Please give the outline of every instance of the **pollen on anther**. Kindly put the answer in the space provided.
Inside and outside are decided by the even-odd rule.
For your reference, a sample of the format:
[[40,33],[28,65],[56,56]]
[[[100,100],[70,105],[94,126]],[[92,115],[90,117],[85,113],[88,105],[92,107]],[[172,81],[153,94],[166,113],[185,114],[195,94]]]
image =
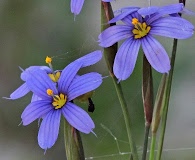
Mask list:
[[47,89],[47,93],[49,96],[53,95],[53,91],[51,89]]
[[46,63],[49,64],[52,62],[52,58],[47,56],[45,60]]
[[132,24],[135,25],[140,21],[136,18],[133,18],[132,20]]

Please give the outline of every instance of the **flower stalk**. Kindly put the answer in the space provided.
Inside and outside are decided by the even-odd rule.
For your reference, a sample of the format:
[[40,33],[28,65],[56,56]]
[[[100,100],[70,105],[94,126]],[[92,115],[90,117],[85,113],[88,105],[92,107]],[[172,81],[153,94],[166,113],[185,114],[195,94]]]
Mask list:
[[150,150],[150,155],[149,160],[154,160],[155,155],[155,151],[156,137],[156,133],[152,133],[151,145]]
[[[165,133],[166,129],[166,125],[168,112],[169,102],[171,90],[172,81],[174,68],[175,61],[177,49],[177,46],[178,40],[176,39],[173,40],[173,45],[171,59],[171,69],[167,78],[166,88],[165,95],[164,109],[162,118],[162,122],[161,129],[160,138],[158,146],[157,155],[157,160],[160,160],[161,158],[162,152],[164,141]],[[187,0],[179,0],[179,3],[183,3],[185,7],[186,1]],[[181,17],[181,14],[180,15]]]
[[66,156],[67,160],[85,160],[84,152],[82,142],[79,131],[74,128],[64,119],[64,140],[65,144]]
[[[117,50],[117,44],[115,44],[110,47],[104,49],[104,54],[108,69],[111,76],[113,80],[114,85],[118,96],[121,107],[123,114],[126,127],[127,131],[128,138],[130,146],[130,149],[132,153],[129,159],[138,160],[138,158],[137,149],[134,141],[134,137],[132,131],[132,123],[130,119],[129,114],[127,107],[127,106],[123,93],[121,86],[116,77],[114,76],[113,71],[113,66],[114,60]],[[108,22],[112,17],[113,19],[113,12],[110,3],[102,2],[101,3],[101,31],[102,31],[114,24],[108,24]]]
[[157,94],[154,107],[152,122],[151,128],[152,134],[152,136],[150,148],[150,156],[149,160],[154,160],[155,154],[154,150],[155,152],[156,136],[157,132],[160,122],[162,115],[164,105],[165,95],[166,90],[165,89],[166,80],[167,74],[164,74],[161,81]]
[[153,85],[152,74],[151,67],[144,54],[143,59],[143,73],[142,90],[142,96],[144,109],[145,119],[145,128],[144,141],[142,157],[142,160],[146,160],[147,153],[148,143],[149,132],[152,120],[153,106]]
[[175,61],[176,53],[177,43],[177,39],[174,39],[173,46],[172,54],[171,59],[171,69],[167,78],[166,84],[165,86],[166,88],[165,93],[164,108],[162,118],[162,123],[161,127],[162,125],[160,136],[160,140],[158,146],[157,156],[157,160],[160,160],[161,158],[162,151],[163,147],[164,139],[165,134],[166,126],[168,111],[169,102],[171,90],[172,79],[173,75]]

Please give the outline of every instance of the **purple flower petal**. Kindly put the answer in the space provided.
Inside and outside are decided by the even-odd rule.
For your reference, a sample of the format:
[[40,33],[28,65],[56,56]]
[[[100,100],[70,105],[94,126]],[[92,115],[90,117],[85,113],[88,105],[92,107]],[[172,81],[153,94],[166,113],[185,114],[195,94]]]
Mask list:
[[114,23],[125,18],[127,16],[133,13],[134,12],[135,12],[140,8],[138,7],[128,7],[130,8],[123,10],[125,11],[120,14],[116,16],[112,19],[108,22],[110,23]]
[[59,92],[67,94],[66,93],[68,92],[68,88],[70,85],[72,81],[81,67],[82,67],[82,62],[78,61],[74,61],[64,68],[58,81],[58,88]]
[[164,18],[161,18],[157,20],[152,23],[151,24],[151,29],[150,34],[161,35],[159,36],[164,36],[172,38],[180,39],[184,39],[188,38],[192,36],[194,32],[194,26],[188,21],[182,18],[178,17],[168,17]]
[[102,52],[99,50],[92,52],[76,60],[76,61],[80,61],[82,63],[82,67],[84,67],[92,65],[96,63],[101,60],[102,56]]
[[38,101],[39,100],[43,100],[41,98],[33,93],[31,100],[31,102]]
[[82,109],[74,104],[69,102],[68,101],[64,108],[62,108],[62,112],[65,118],[71,126],[72,126],[78,130],[82,132],[87,134],[91,132],[92,132],[92,131],[95,127],[95,125],[93,121],[90,116],[89,116],[87,112],[86,112]]
[[131,31],[133,28],[133,26],[122,25],[118,25],[116,26],[112,26],[105,30],[100,34],[98,38],[99,38],[100,45],[99,43],[99,45],[103,47],[109,47],[115,43],[123,39],[129,38],[129,37],[133,36],[132,32]]
[[170,60],[165,50],[161,44],[150,35],[146,35],[148,36],[142,39],[142,46],[144,53],[145,54],[148,61],[155,70],[161,73],[168,73],[170,69]]
[[54,107],[52,107],[51,101],[39,100],[40,101],[36,101],[31,103],[26,107],[21,116],[23,124],[23,125],[27,125],[34,121],[35,120],[42,117],[42,116],[46,114],[50,111],[54,109]]
[[136,61],[137,57],[141,42],[140,40],[134,40],[134,38],[129,38],[131,39],[126,40],[121,46],[118,51],[115,58],[114,63],[113,70],[115,75],[118,79],[120,82],[120,80],[124,80],[128,78],[131,74],[132,73],[135,66]]
[[31,66],[29,67],[22,72],[21,74],[21,78],[23,81],[27,81],[26,80],[29,75],[29,71],[32,72],[32,71],[36,71],[38,69],[44,70],[46,73],[52,73],[52,70],[47,66]]
[[138,12],[139,14],[143,16],[150,15],[158,11],[159,9],[159,7],[153,6],[149,7],[147,7],[139,9]]
[[14,100],[20,98],[24,96],[29,92],[30,92],[30,90],[27,85],[26,83],[23,83],[20,87],[15,90],[10,96],[10,98],[6,98],[6,99],[10,99]]
[[76,60],[71,63],[66,67],[64,69],[62,72],[58,82],[58,87],[59,91],[63,93],[67,93],[68,92],[67,90],[73,79],[76,75],[80,68],[92,65],[98,62],[102,57],[102,52],[99,50],[92,52]]
[[178,3],[176,4],[175,4],[164,6],[160,8],[159,8],[158,12],[154,14],[154,15],[147,19],[146,23],[149,25],[154,21],[160,18],[161,17],[165,16],[163,15],[168,15],[181,12],[182,11],[184,7],[183,3]]
[[38,142],[40,147],[45,150],[52,147],[55,143],[57,139],[59,131],[60,121],[61,114],[61,110],[57,109],[59,110],[53,110],[51,111],[44,117],[39,130],[38,137]]
[[133,18],[137,18],[139,21],[140,22],[144,21],[143,20],[142,16],[139,16],[141,15],[137,13],[139,12],[133,12],[133,13],[123,18],[121,21],[128,25],[132,26],[132,20]]
[[76,15],[78,15],[80,12],[83,6],[84,2],[84,0],[71,0],[71,12],[75,14]]
[[49,89],[53,90],[54,95],[55,94],[59,93],[58,92],[56,88],[56,85],[49,77],[46,72],[40,69],[36,69],[38,70],[29,71],[29,75],[27,81],[26,80],[27,85],[32,92],[38,96],[43,99],[47,98],[51,99],[52,97],[47,95],[47,89]]
[[68,89],[68,101],[70,101],[81,95],[91,91],[94,90],[101,85],[102,81],[102,76],[99,74],[95,72],[93,72],[91,73],[85,74],[81,76],[79,76],[73,80],[73,81]]
[[177,13],[181,12],[184,8],[184,4],[182,3],[175,3],[177,4],[173,4],[161,7],[158,12],[160,15],[161,13],[161,16],[170,14]]

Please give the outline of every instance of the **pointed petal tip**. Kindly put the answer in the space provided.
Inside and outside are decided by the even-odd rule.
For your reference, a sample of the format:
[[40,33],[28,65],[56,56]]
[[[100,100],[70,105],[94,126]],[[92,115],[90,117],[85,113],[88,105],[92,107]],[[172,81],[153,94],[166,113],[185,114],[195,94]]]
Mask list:
[[39,129],[38,136],[38,143],[41,148],[46,150],[47,149],[51,148],[55,143],[56,142],[58,137],[60,124],[61,112],[60,110],[56,110],[56,111],[53,110],[49,112],[44,118]]
[[164,74],[168,74],[169,72],[170,71],[166,69],[164,70],[160,69],[162,70],[154,69],[158,72]]
[[17,97],[9,95],[11,96],[9,97],[2,97],[2,99],[13,100],[15,100],[22,97]]
[[163,67],[155,68],[156,71],[163,74],[168,74],[171,68],[170,64],[168,64]]
[[10,97],[2,97],[2,99],[15,100]]
[[71,5],[70,9],[71,7],[71,11],[74,15],[78,15],[81,11],[84,3],[84,0],[78,0],[80,1],[76,0],[71,0],[71,4],[70,7]]
[[21,71],[23,72],[24,70],[22,67],[18,66]]
[[22,120],[18,125],[19,126],[21,126],[23,124]]
[[105,45],[99,41],[99,46],[104,48],[108,48],[109,47]]
[[164,73],[168,74],[171,68],[170,64],[168,67],[167,65],[167,69],[166,67],[163,71],[160,72],[159,70],[160,73]]
[[92,133],[95,135],[96,138],[97,136],[95,133],[95,131],[94,133],[92,129],[91,132]]
[[31,123],[29,123],[22,118],[22,114],[21,116],[21,120],[22,119],[20,123],[19,122],[18,126],[26,126],[30,124]]
[[119,77],[117,77],[118,81],[117,79],[117,84],[118,84],[122,81],[126,80],[126,79],[130,77],[123,78]]
[[95,135],[97,138],[97,136],[93,130],[95,128],[90,127],[92,128],[90,130],[89,128],[84,131],[85,130],[79,131],[86,134],[90,134],[91,133]]
[[25,123],[23,120],[19,125],[27,126],[28,124],[29,123]]
[[122,79],[118,79],[117,84],[119,84]]
[[65,118],[71,126],[83,133],[88,134],[91,132],[93,133],[93,129],[95,128],[95,125],[93,121],[87,112],[82,109],[74,104],[73,104],[69,102],[65,105],[67,106],[62,109],[62,112]]

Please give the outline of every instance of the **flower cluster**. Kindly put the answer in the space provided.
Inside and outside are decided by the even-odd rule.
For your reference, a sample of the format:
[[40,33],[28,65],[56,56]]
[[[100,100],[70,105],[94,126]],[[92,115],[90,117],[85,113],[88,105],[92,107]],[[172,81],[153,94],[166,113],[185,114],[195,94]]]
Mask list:
[[[24,70],[22,68],[21,79],[25,82],[12,93],[8,99],[14,100],[22,97],[31,92],[33,93],[31,103],[26,107],[21,116],[23,125],[27,125],[36,120],[37,119],[42,119],[38,134],[38,140],[39,146],[45,150],[52,147],[56,141],[58,136],[61,116],[62,115],[70,125],[81,132],[88,134],[89,133],[94,131],[95,125],[89,114],[74,103],[73,100],[80,98],[81,99],[87,95],[87,97],[91,97],[93,91],[101,85],[102,81],[102,77],[99,73],[93,72],[81,75],[77,74],[81,68],[96,64],[102,57],[102,51],[95,51],[72,62],[62,70],[53,70],[51,63],[52,59],[49,57],[46,58],[46,63],[50,66],[32,66]],[[185,12],[186,13],[192,14],[192,12],[186,10],[181,2],[180,3],[161,7],[148,7],[144,8],[136,7],[128,7],[122,8],[114,18],[109,21],[109,23],[114,23],[121,21],[125,24],[114,25],[103,31],[99,36],[99,45],[106,48],[111,46],[121,40],[125,40],[120,47],[116,54],[113,66],[114,74],[118,80],[118,81],[125,80],[131,75],[134,69],[140,47],[142,46],[143,51],[148,61],[155,70],[161,73],[168,73],[170,69],[170,59],[164,48],[153,36],[163,36],[171,38],[182,39],[190,38],[194,32],[194,26],[188,21],[180,17],[179,13]],[[71,0],[71,11],[74,15],[78,15],[80,13],[84,3],[84,0]],[[94,110],[94,105],[90,98],[88,98],[90,104],[88,111],[93,112]],[[104,2],[110,2],[113,0],[101,0]]]
[[192,36],[194,32],[194,26],[188,21],[180,17],[178,13],[183,11],[184,7],[182,3],[161,7],[149,7],[145,8],[133,7],[128,7],[121,9],[121,13],[108,22],[113,23],[120,20],[126,24],[122,25],[118,25],[110,27],[101,33],[99,37],[100,46],[105,47],[110,47],[115,43],[121,40],[126,39],[119,49],[115,57],[113,70],[115,75],[119,81],[127,79],[132,73],[135,66],[136,61],[140,46],[142,46],[143,51],[147,59],[153,68],[157,71],[161,73],[168,73],[170,69],[170,61],[168,56],[165,50],[161,44],[152,36],[157,35],[162,36],[179,39],[184,39],[188,38]]
[[[101,51],[95,51],[87,55],[78,59],[71,63],[62,70],[60,71],[54,71],[50,68],[45,66],[32,66],[22,72],[21,77],[22,80],[26,82],[22,85],[10,95],[10,99],[16,99],[22,97],[30,91],[32,91],[33,95],[31,103],[26,107],[21,116],[23,125],[27,125],[37,119],[43,119],[41,123],[38,135],[38,142],[40,147],[44,149],[50,148],[53,146],[57,139],[59,131],[61,113],[71,126],[84,133],[88,133],[93,132],[95,125],[93,121],[88,114],[88,113],[73,103],[74,99],[89,92],[94,90],[100,86],[102,82],[102,77],[99,73],[93,72],[82,75],[77,74],[80,68],[88,66],[94,64],[99,61],[102,57]],[[49,62],[50,66],[52,64]]]

